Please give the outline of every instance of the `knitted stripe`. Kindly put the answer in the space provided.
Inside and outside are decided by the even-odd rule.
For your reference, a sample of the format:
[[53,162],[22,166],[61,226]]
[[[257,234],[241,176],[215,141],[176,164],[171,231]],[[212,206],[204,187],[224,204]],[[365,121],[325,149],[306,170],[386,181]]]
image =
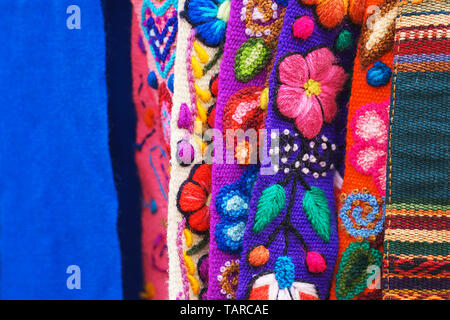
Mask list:
[[[395,1],[367,0],[366,11],[354,66],[352,88],[348,111],[345,168],[344,180],[338,200],[339,248],[338,258],[335,270],[335,277],[329,299],[376,299],[380,297],[379,278],[382,259],[374,259],[381,256],[385,210],[384,206],[386,153],[390,91],[390,79],[392,63],[392,53],[394,22],[397,12]],[[356,246],[361,246],[358,251],[352,249]],[[373,11],[374,6],[379,9]]]
[[142,188],[142,231],[143,267],[145,282],[145,290],[140,297],[147,299],[167,299],[168,295],[167,285],[168,275],[167,270],[168,266],[166,242],[166,229],[165,225],[167,216],[169,154],[164,141],[163,131],[161,127],[160,107],[158,103],[158,92],[150,87],[147,81],[148,71],[146,52],[142,50],[142,36],[137,18],[133,13],[132,22],[132,36],[131,43],[133,86],[133,97],[136,109],[137,119],[137,128],[135,157]]
[[[404,1],[399,7],[399,14],[396,20],[394,56],[394,68],[388,151],[386,228],[384,244],[383,273],[383,299],[389,300],[406,299],[435,299],[439,300],[450,299],[450,247],[449,228],[450,222],[448,168],[450,132],[448,113],[448,97],[450,70],[448,63],[442,62],[450,53],[448,45],[441,45],[449,41],[450,9],[450,1]],[[440,62],[435,63],[437,56]]]
[[[268,153],[279,160],[273,165],[264,163],[265,174],[260,174],[253,191],[241,258],[237,299],[265,300],[278,299],[313,300],[328,298],[338,247],[338,243],[333,185],[337,137],[344,107],[348,102],[349,90],[345,85],[348,78],[347,72],[352,68],[358,34],[356,25],[337,16],[334,6],[307,6],[296,0],[291,0],[288,4],[278,46],[274,67],[270,77],[269,101],[266,128],[271,131],[267,139]],[[324,15],[316,15],[324,9],[333,20],[327,20]],[[324,28],[325,24],[337,23],[334,28]],[[273,144],[279,138],[279,147]]]
[[229,1],[197,0],[180,0],[179,5],[180,11],[178,23],[179,28],[175,64],[175,76],[171,131],[171,153],[172,164],[169,190],[168,235],[169,267],[169,299],[205,299],[208,285],[209,245],[209,234],[210,214],[209,210],[211,186],[211,164],[202,163],[202,156],[210,149],[207,145],[206,130],[213,126],[215,99],[217,95],[217,76],[220,64],[228,14]]
[[[224,53],[219,80],[219,94],[214,128],[221,130],[224,136],[229,129],[244,130],[262,128],[264,121],[264,97],[264,89],[272,64],[272,51],[276,51],[276,43],[281,27],[284,15],[285,5],[283,1],[261,0],[232,0]],[[233,145],[231,152],[236,152],[232,164],[213,163],[213,184],[211,202],[210,261],[208,299],[236,299],[240,252],[242,248],[242,240],[247,218],[252,188],[257,176],[257,168],[244,165],[250,161],[245,155],[257,150],[255,145],[250,147],[243,141]],[[214,149],[224,149],[223,161],[226,162],[226,139],[222,144],[218,143]]]

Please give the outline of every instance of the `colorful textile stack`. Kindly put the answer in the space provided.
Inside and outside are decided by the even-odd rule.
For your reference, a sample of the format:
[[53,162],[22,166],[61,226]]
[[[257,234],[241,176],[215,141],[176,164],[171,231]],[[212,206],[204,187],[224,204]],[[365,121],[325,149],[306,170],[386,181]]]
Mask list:
[[[0,1],[2,46],[0,54],[0,137],[0,299],[158,299],[187,300],[450,300],[450,114],[450,0],[132,0],[128,1],[80,0],[74,5],[47,0]],[[186,304],[186,311],[201,311]],[[38,23],[24,12],[40,18]]]
[[[448,219],[449,193],[447,178],[449,128],[447,115],[448,59],[448,1],[343,0],[329,1],[307,0],[132,0],[137,14],[132,41],[134,96],[138,118],[137,160],[143,185],[144,258],[147,286],[143,298],[198,299],[291,299],[295,300],[350,299],[449,299]],[[161,221],[167,217],[168,293],[165,288],[165,231]],[[171,155],[170,182],[167,186],[168,149]]]
[[169,299],[205,299],[208,286],[209,252],[210,201],[211,185],[211,164],[202,161],[203,155],[212,149],[210,131],[214,124],[215,104],[218,86],[218,77],[230,8],[230,0],[181,0],[179,4],[180,12],[179,24],[180,28],[177,41],[177,51],[175,65],[175,78],[171,130],[171,143],[172,165],[169,198],[168,231],[169,271]]
[[[265,87],[271,69],[286,6],[282,1],[262,0],[250,0],[248,1],[232,1],[223,60],[219,77],[219,95],[216,108],[215,127],[221,135],[214,141],[215,159],[212,168],[212,176],[213,180],[211,202],[210,258],[208,299],[236,299],[237,284],[244,232],[247,222],[249,205],[252,194],[252,189],[258,174],[256,160],[257,130],[263,128],[267,103],[268,88]],[[252,136],[245,139],[244,134]],[[239,138],[239,129],[243,137]]]
[[383,299],[435,299],[446,300],[450,299],[450,187],[448,178],[450,129],[449,116],[450,63],[448,59],[450,52],[449,30],[450,22],[450,1],[423,0],[400,3],[395,28],[394,64],[392,86],[392,100],[389,124],[388,166],[386,183],[387,191],[386,229],[384,242]]
[[387,137],[388,131],[388,120],[394,24],[397,8],[395,0],[380,1],[367,0],[365,15],[353,71],[352,89],[348,111],[345,168],[344,181],[338,198],[339,252],[333,285],[330,298],[342,300],[355,299],[380,299],[380,272],[385,210],[384,205]]
[[169,159],[170,119],[172,104],[173,82],[174,77],[173,70],[177,30],[177,2],[169,0],[164,2],[145,0],[132,1],[134,8],[131,45],[132,49],[133,95],[137,116],[137,128],[135,157],[142,186],[142,233],[144,284],[145,291],[140,296],[146,299],[167,299],[168,293],[167,287],[168,275],[167,270],[168,266],[166,238],[167,212],[169,176]]

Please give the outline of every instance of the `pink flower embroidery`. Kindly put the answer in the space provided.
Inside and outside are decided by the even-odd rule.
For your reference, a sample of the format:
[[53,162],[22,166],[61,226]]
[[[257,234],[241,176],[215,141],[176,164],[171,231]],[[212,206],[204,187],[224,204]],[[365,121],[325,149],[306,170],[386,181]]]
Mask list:
[[296,127],[306,139],[312,139],[319,133],[324,122],[328,123],[332,121],[336,113],[337,109],[336,96],[342,89],[347,78],[343,68],[334,64],[337,61],[331,51],[327,48],[321,48],[308,53],[305,58],[301,54],[295,53],[290,53],[281,60],[277,67],[277,75],[276,106],[283,116],[294,119]]
[[381,196],[385,196],[386,164],[386,152],[388,136],[388,123],[389,99],[379,103],[371,103],[363,106],[356,111],[350,124],[355,144],[351,148],[349,152],[349,159],[352,166],[360,173],[372,176],[374,183],[378,190]]

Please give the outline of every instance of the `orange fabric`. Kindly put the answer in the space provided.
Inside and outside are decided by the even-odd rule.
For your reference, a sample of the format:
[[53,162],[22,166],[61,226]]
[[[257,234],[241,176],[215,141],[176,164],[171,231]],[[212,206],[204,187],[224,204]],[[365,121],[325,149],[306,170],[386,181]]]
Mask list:
[[[372,102],[379,103],[389,99],[391,87],[389,83],[381,87],[373,87],[369,85],[366,80],[367,71],[373,66],[373,63],[366,68],[362,70],[359,55],[359,49],[355,59],[353,75],[351,96],[349,103],[346,143],[346,153],[344,178],[341,193],[349,194],[355,189],[361,190],[364,186],[368,189],[370,194],[380,198],[380,195],[371,176],[360,173],[350,164],[348,156],[350,148],[355,144],[350,124],[356,111],[362,106]],[[350,236],[346,231],[338,214],[338,221],[339,247],[337,263],[336,263],[333,282],[330,295],[330,300],[337,300],[335,289],[336,287],[336,276],[341,258],[343,253],[350,243],[357,241],[354,237]],[[393,54],[392,50],[376,60],[382,62],[392,69]],[[372,5],[378,5],[385,1],[373,0],[366,0],[366,8]],[[352,299],[356,300],[374,290],[370,290],[366,288],[362,293]],[[343,204],[338,198],[337,203],[338,213]],[[376,241],[380,244],[379,249],[382,253],[382,241]],[[369,15],[365,11],[364,21],[366,21]]]

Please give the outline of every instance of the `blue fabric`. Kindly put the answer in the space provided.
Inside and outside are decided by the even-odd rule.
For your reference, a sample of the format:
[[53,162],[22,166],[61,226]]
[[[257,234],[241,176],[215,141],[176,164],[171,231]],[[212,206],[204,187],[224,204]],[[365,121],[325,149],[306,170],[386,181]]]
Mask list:
[[[77,0],[76,4],[81,8],[81,30],[69,30],[66,26],[66,9],[73,1],[59,0],[24,0],[4,1],[0,2],[0,36],[2,47],[0,51],[0,223],[0,249],[1,299],[122,299],[120,255],[116,225],[118,208],[108,147],[107,95],[105,80],[105,38],[100,0]],[[68,265],[78,265],[81,269],[81,290],[69,290],[66,285]]]
[[137,117],[132,95],[132,83],[131,52],[130,48],[131,38],[132,5],[130,1],[116,0],[102,0],[105,23],[106,43],[106,67],[108,94],[108,109],[110,145],[110,150],[119,206],[118,230],[122,259],[122,270],[123,298],[129,300],[139,299],[139,293],[144,291],[143,267],[142,262],[142,226],[141,221],[142,201],[141,197],[142,191],[135,159],[135,150]]

